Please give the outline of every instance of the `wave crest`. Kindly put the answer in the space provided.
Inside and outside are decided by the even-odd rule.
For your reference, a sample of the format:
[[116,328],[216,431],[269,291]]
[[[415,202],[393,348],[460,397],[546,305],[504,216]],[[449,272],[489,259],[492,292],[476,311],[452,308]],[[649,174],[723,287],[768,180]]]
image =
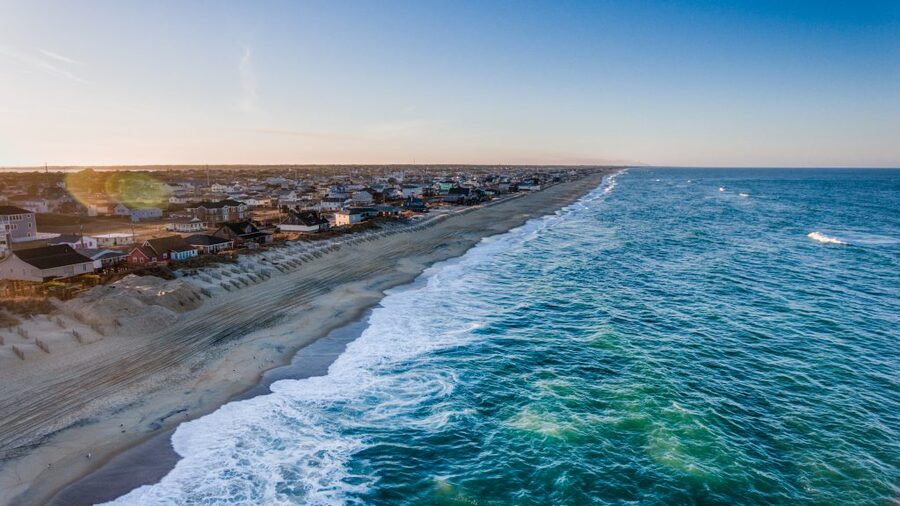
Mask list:
[[826,235],[817,231],[807,234],[807,237],[817,242],[825,244],[831,244],[846,245],[847,243],[837,238]]

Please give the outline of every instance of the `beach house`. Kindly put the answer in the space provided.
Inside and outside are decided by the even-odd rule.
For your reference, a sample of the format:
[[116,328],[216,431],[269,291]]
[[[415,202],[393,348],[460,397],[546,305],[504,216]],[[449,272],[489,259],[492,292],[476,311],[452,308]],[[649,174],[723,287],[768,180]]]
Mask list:
[[166,230],[170,231],[186,233],[193,233],[202,232],[205,228],[204,224],[199,218],[191,217],[182,217],[178,218],[172,218],[166,225]]
[[130,213],[131,221],[134,222],[138,222],[146,220],[160,219],[163,215],[162,209],[152,207],[150,208],[140,208],[132,209]]
[[320,201],[319,206],[320,210],[325,211],[334,211],[342,209],[351,205],[352,200],[350,198],[342,197],[325,197]]
[[128,259],[129,263],[140,264],[165,262],[170,260],[177,261],[196,257],[198,253],[196,249],[189,244],[179,235],[146,240],[141,246],[133,248],[129,254]]
[[206,234],[195,234],[184,239],[189,245],[197,250],[202,254],[214,254],[234,247],[234,241],[227,239]]
[[378,212],[377,209],[366,207],[355,207],[338,211],[334,215],[334,224],[336,227],[353,225],[361,222],[370,217],[377,216]]
[[135,241],[134,235],[129,233],[110,233],[90,236],[97,241],[94,247],[99,248],[108,248],[128,246],[134,243]]
[[389,187],[384,189],[382,193],[384,201],[394,201],[403,199],[403,195],[402,191],[396,188]]
[[482,198],[479,192],[472,188],[466,187],[455,187],[449,189],[446,195],[443,196],[443,201],[448,203],[463,204],[471,204],[476,203]]
[[351,197],[351,201],[354,206],[371,206],[375,201],[375,191],[367,189],[357,191],[353,192]]
[[191,199],[191,195],[183,192],[173,193],[168,199],[169,204],[185,204],[189,203]]
[[52,205],[50,201],[44,198],[32,197],[21,197],[12,199],[13,204],[19,207],[35,213],[49,213]]
[[203,202],[196,206],[187,208],[187,211],[192,213],[192,218],[197,218],[210,227],[214,227],[223,223],[234,222],[239,222],[247,219],[249,215],[248,207],[244,203],[230,199],[227,199],[216,202]]
[[428,212],[428,207],[426,202],[423,199],[409,198],[404,201],[403,206],[402,206],[404,210],[413,212],[422,213]]
[[62,234],[48,240],[48,245],[53,245],[66,244],[70,246],[74,249],[83,249],[87,248],[92,249],[98,247],[97,239],[89,236],[70,234]]
[[313,211],[303,211],[297,212],[289,210],[288,217],[284,222],[279,224],[278,228],[283,232],[310,233],[315,233],[327,230],[330,223],[319,214]]
[[266,244],[272,242],[272,234],[261,230],[250,222],[241,222],[237,223],[226,223],[212,235],[225,239],[234,241],[237,245],[248,243]]
[[95,200],[85,204],[87,209],[87,215],[91,217],[114,215],[117,204],[106,201]]
[[278,205],[285,205],[286,202],[293,202],[298,200],[299,196],[296,191],[292,190],[280,190],[275,192],[273,199],[277,201]]
[[272,201],[271,197],[260,195],[254,195],[240,199],[243,203],[250,207],[267,207],[271,205]]
[[402,213],[402,209],[400,207],[392,205],[377,205],[373,207],[379,217],[386,217],[395,218],[400,217]]
[[405,184],[401,186],[402,198],[420,198],[424,196],[425,187],[421,184]]
[[54,279],[64,279],[94,272],[94,264],[93,260],[79,253],[69,245],[54,245],[13,251],[5,258],[0,261],[0,279],[21,281],[42,282]]
[[453,181],[441,181],[436,183],[435,182],[436,190],[441,194],[447,194],[451,188],[455,187],[456,183]]
[[12,243],[31,241],[37,239],[37,229],[34,212],[14,206],[0,205],[0,234],[7,235]]
[[537,191],[541,190],[541,185],[539,181],[535,180],[526,180],[518,183],[517,187],[518,191]]
[[94,266],[96,270],[111,268],[126,261],[128,257],[127,253],[121,251],[98,249],[80,249],[78,252],[94,261]]

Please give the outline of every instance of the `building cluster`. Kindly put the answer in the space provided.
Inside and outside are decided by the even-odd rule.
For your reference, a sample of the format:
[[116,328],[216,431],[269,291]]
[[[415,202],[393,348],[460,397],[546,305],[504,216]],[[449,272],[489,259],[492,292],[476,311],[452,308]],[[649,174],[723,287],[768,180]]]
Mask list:
[[[577,176],[586,169],[537,167],[377,167],[366,166],[355,168],[287,168],[232,170],[188,169],[134,173],[122,171],[84,171],[67,175],[59,173],[5,174],[0,177],[0,280],[37,282],[74,277],[108,269],[183,261],[201,255],[209,255],[236,248],[255,248],[273,241],[275,233],[292,237],[348,228],[373,218],[406,219],[438,209],[475,205],[513,193],[530,192]],[[38,232],[36,214],[75,215],[92,219],[120,219],[124,225],[122,232],[99,234],[49,234]],[[127,223],[158,223],[165,235],[137,242]]]

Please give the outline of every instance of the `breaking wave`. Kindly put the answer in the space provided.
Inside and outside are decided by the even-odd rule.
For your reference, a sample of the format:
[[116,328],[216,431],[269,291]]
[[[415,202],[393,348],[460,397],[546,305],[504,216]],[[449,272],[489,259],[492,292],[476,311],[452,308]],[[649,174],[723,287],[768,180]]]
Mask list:
[[807,233],[807,237],[815,241],[820,243],[827,244],[846,245],[846,242],[837,238],[829,236],[819,232],[815,231],[808,234]]

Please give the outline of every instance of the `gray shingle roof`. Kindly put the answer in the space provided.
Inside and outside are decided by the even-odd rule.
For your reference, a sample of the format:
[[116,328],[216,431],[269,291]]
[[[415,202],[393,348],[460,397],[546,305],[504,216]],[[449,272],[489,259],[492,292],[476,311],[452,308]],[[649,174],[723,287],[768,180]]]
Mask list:
[[19,250],[14,252],[15,256],[26,263],[42,270],[85,263],[92,263],[91,259],[79,253],[68,245],[55,245],[43,247]]
[[28,210],[24,209],[14,206],[4,205],[0,205],[0,215],[6,215],[29,214],[34,214],[33,211]]

